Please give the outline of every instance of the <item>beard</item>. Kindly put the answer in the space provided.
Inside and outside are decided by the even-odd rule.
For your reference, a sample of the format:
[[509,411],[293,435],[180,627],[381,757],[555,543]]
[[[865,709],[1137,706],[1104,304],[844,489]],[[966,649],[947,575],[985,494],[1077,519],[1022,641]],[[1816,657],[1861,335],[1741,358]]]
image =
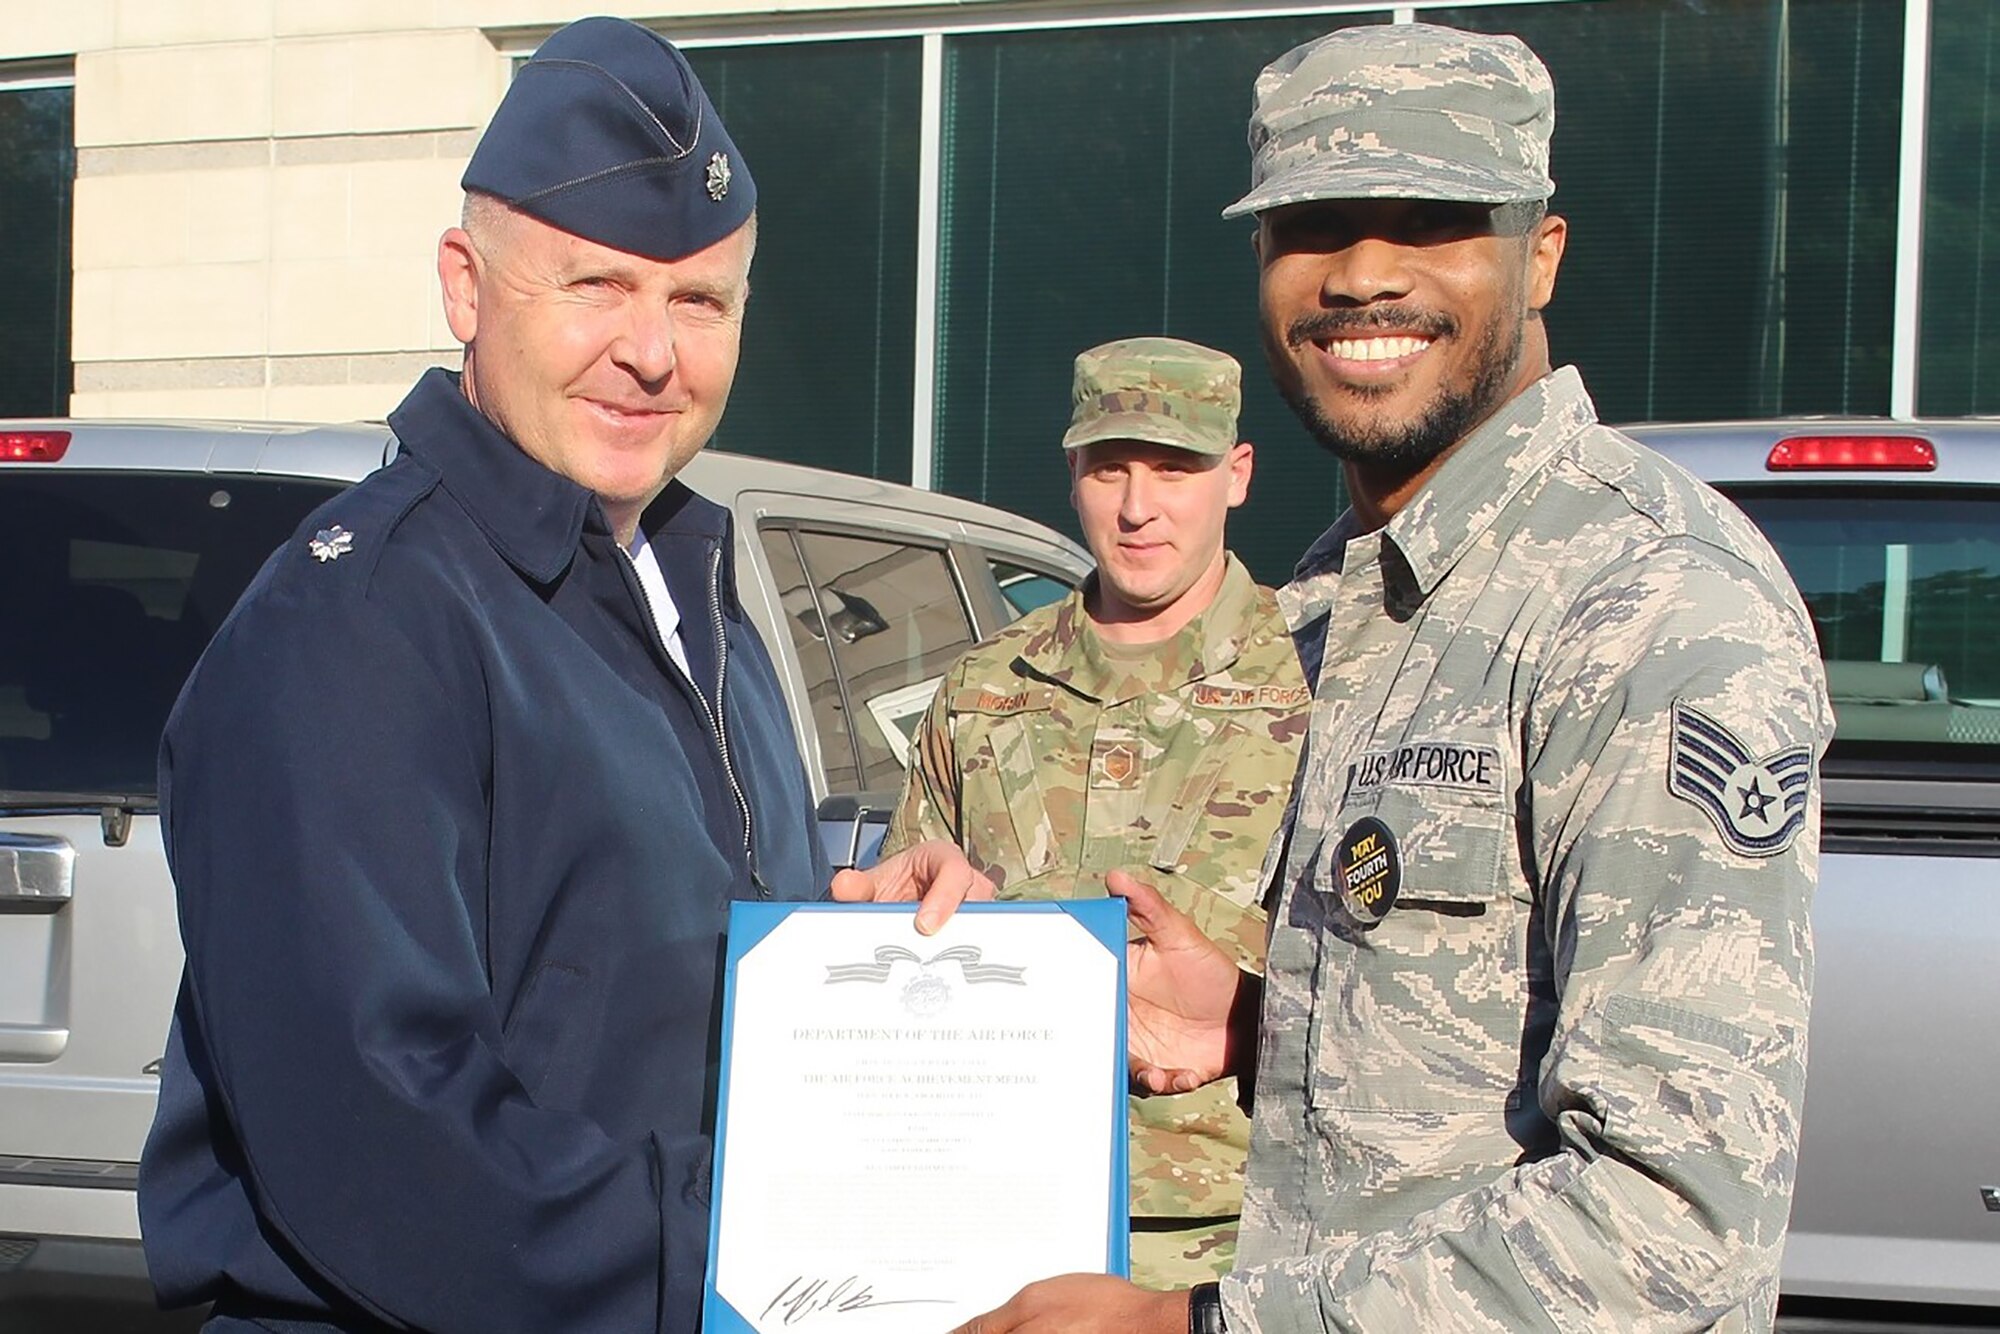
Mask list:
[[[1511,290],[1479,333],[1471,351],[1472,380],[1462,387],[1447,384],[1412,418],[1398,420],[1369,417],[1337,425],[1305,387],[1290,354],[1309,341],[1331,338],[1410,335],[1439,339],[1458,336],[1460,324],[1443,313],[1410,310],[1323,311],[1296,319],[1285,329],[1283,346],[1275,346],[1268,325],[1264,331],[1268,367],[1278,393],[1321,446],[1345,462],[1414,471],[1430,463],[1459,441],[1503,402],[1520,359],[1526,319],[1508,320],[1508,312],[1519,307]],[[1364,401],[1387,398],[1394,390],[1389,386],[1348,387],[1344,391]]]

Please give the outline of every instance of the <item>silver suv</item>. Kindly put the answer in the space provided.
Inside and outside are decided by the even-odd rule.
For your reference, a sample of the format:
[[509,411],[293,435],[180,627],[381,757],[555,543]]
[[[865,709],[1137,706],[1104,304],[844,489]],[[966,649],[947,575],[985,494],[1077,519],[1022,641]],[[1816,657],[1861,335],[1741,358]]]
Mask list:
[[1813,912],[1817,957],[1803,1141],[1782,1282],[1789,1297],[1984,1306],[2000,1322],[2000,1057],[1992,1020],[2000,1011],[2000,421],[1841,421],[1806,420],[1624,428],[1724,491],[1754,519],[1783,556],[1816,623],[1838,725],[1827,760],[1820,883]]
[[[155,755],[165,716],[187,673],[260,564],[320,502],[393,457],[396,443],[385,426],[296,427],[0,421],[0,564],[7,593],[0,633],[0,1329],[21,1330],[84,1298],[152,1305],[139,1248],[134,1186],[182,961],[175,909],[155,812]],[[835,865],[870,860],[902,782],[906,740],[949,663],[1031,607],[1064,595],[1088,570],[1088,555],[1055,532],[986,506],[901,486],[753,458],[704,453],[683,476],[734,515],[740,600],[770,646],[790,707]],[[138,1328],[107,1308],[73,1328]]]

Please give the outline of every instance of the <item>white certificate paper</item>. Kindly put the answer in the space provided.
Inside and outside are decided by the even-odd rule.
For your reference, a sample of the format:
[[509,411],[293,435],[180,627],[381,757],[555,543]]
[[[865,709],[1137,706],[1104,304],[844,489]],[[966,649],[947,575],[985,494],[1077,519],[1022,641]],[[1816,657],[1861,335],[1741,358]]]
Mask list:
[[705,1330],[936,1334],[1003,1302],[1027,1282],[1067,1272],[1124,1273],[1127,1215],[1122,901],[968,905],[931,938],[916,934],[911,905],[737,904],[732,922]]

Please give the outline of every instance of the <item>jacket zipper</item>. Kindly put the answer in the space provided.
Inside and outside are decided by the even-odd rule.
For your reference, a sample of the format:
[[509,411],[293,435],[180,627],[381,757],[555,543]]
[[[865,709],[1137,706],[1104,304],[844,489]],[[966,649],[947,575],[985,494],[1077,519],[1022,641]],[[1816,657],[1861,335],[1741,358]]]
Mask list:
[[[727,660],[727,643],[720,605],[719,580],[721,554],[719,546],[712,554],[709,572],[709,608],[715,629],[717,666],[715,704],[713,709],[698,687],[689,678],[688,685],[717,743],[727,780],[742,822],[744,850],[753,885],[759,898],[769,898],[771,892],[758,867],[754,846],[751,809],[734,768],[727,736],[721,717]],[[659,647],[671,670],[679,670],[658,631],[657,617],[630,553],[626,550],[625,557],[653,640]]]

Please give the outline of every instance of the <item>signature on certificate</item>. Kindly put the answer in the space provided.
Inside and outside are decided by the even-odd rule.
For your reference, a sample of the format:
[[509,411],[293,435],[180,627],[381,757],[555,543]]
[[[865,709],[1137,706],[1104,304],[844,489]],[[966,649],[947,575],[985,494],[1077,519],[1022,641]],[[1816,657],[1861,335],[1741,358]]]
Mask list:
[[912,1304],[951,1304],[945,1299],[886,1299],[876,1296],[872,1284],[853,1274],[839,1279],[795,1277],[788,1281],[761,1313],[760,1319],[780,1310],[782,1324],[791,1325],[812,1316],[828,1313],[838,1314]]

